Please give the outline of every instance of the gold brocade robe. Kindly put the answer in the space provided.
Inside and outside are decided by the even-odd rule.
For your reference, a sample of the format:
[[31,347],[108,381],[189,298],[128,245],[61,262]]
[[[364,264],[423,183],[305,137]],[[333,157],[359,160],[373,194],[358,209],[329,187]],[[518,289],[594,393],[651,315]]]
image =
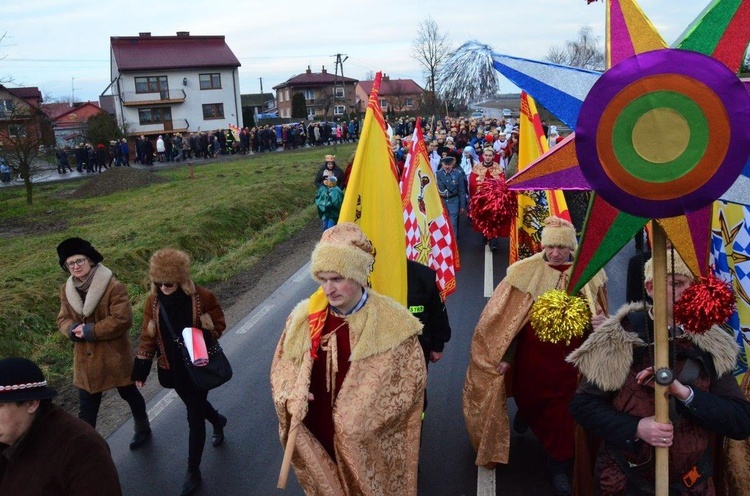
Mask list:
[[[573,266],[562,272],[547,265],[542,252],[508,266],[506,276],[496,288],[483,311],[472,338],[471,355],[463,390],[463,412],[470,439],[477,452],[476,465],[491,467],[498,463],[508,464],[510,443],[510,425],[507,407],[506,378],[497,372],[497,368],[512,341],[528,321],[531,308],[536,299],[545,292],[552,289],[566,289]],[[601,270],[584,288],[582,292],[587,298],[593,314],[607,310],[606,275]]]
[[[724,474],[726,490],[724,494],[727,496],[750,496],[750,438],[740,441],[729,439],[725,439],[724,452],[725,459]],[[750,372],[746,372],[741,385],[741,389],[746,398],[750,399]]]
[[289,316],[274,356],[271,371],[272,394],[279,421],[279,431],[282,445],[286,444],[290,429],[295,426],[299,430],[292,462],[297,478],[307,495],[416,495],[420,429],[426,374],[425,359],[417,338],[423,326],[407,309],[391,299],[369,290],[368,302],[361,309],[345,318],[348,324],[351,347],[351,363],[334,405],[334,443],[338,463],[334,462],[322,446],[301,421],[307,413],[307,399],[313,362],[310,352],[311,344],[309,332],[307,299],[298,304]]

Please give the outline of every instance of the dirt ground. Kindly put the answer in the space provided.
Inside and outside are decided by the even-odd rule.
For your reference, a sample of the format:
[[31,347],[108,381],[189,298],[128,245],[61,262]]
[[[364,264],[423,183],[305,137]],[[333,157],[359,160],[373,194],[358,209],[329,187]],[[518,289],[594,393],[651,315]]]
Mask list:
[[[277,246],[270,254],[260,260],[251,268],[227,281],[209,287],[219,299],[225,312],[228,328],[237,323],[272,293],[280,285],[308,261],[315,244],[319,239],[321,234],[319,222],[314,220],[291,238]],[[121,399],[115,389],[105,392],[97,422],[97,430],[105,437],[115,430],[130,417],[131,413],[127,404]],[[77,416],[78,408],[77,390],[71,386],[61,391],[55,402]],[[148,382],[141,390],[147,402],[162,389],[156,380],[155,361]]]

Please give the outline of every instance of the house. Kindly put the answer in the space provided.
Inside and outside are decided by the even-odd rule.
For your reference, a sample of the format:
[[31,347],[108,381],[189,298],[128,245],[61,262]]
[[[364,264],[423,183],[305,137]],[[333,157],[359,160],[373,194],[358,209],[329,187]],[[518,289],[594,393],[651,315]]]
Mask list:
[[238,70],[241,64],[226,43],[224,36],[192,36],[189,32],[181,31],[174,36],[154,36],[146,32],[130,37],[111,37],[111,84],[103,93],[111,88],[118,122],[130,135],[158,135],[162,133],[208,131],[227,128],[230,124],[242,127],[242,114]]
[[105,112],[96,102],[87,101],[89,102],[65,103],[57,103],[45,104],[41,107],[50,120],[55,138],[56,147],[73,147],[86,140],[85,135],[89,118]]
[[357,112],[356,106],[355,87],[358,81],[341,75],[328,73],[323,65],[321,73],[313,73],[308,65],[306,72],[295,76],[283,83],[273,87],[276,92],[276,100],[279,118],[292,118],[292,100],[295,93],[300,93],[304,94],[308,120],[314,120],[341,117],[347,118],[350,112]]
[[[424,89],[411,79],[392,79],[388,76],[384,74],[381,80],[379,95],[381,110],[385,113],[389,111],[397,113],[417,113],[423,100]],[[363,108],[359,111],[364,111],[374,84],[374,80],[368,81],[360,81],[356,87],[356,92],[357,100]]]
[[250,125],[251,122],[257,122],[257,117],[261,117],[276,112],[276,103],[273,93],[259,93],[255,94],[245,94],[241,95],[241,102],[243,117],[246,126]]
[[9,88],[0,84],[0,144],[5,143],[10,139],[30,137],[41,145],[51,133],[48,122],[40,107],[43,101],[42,94],[38,87],[29,87]]

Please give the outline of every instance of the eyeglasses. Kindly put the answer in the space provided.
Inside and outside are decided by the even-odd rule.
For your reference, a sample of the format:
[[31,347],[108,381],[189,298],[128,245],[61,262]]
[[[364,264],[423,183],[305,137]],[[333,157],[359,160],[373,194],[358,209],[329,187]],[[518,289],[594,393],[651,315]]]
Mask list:
[[69,262],[66,262],[66,265],[68,268],[79,267],[85,264],[88,259],[86,258],[78,258],[80,259],[73,260]]
[[161,287],[169,289],[173,288],[175,284],[170,282],[171,283],[161,282],[154,282],[154,283],[157,287]]

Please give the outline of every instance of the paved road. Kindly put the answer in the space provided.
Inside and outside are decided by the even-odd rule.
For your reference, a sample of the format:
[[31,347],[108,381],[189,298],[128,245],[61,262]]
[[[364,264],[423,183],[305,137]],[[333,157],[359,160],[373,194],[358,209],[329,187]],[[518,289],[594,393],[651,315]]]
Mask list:
[[[510,465],[497,468],[494,474],[484,474],[478,490],[475,454],[467,437],[461,412],[461,391],[468,360],[472,332],[487,298],[483,297],[485,254],[480,236],[462,227],[460,243],[462,269],[458,276],[458,291],[449,298],[447,306],[454,334],[443,359],[430,367],[428,379],[428,407],[424,424],[420,465],[419,495],[431,496],[490,495],[494,494],[543,496],[551,493],[544,467],[544,460],[539,444],[530,432],[522,436],[513,434]],[[293,475],[285,492],[275,488],[283,450],[278,442],[277,423],[270,397],[269,372],[272,355],[286,317],[295,303],[311,294],[315,287],[305,266],[223,337],[222,343],[235,370],[235,377],[226,385],[210,394],[209,399],[230,420],[226,429],[227,442],[219,449],[206,445],[202,467],[204,482],[199,495],[261,495],[286,494],[295,496],[303,494]],[[178,494],[186,465],[187,447],[187,429],[184,406],[172,393],[165,391],[149,402],[154,434],[153,443],[135,452],[130,452],[126,446],[132,434],[132,419],[108,438],[126,496]],[[610,304],[616,308],[624,299],[624,262],[631,255],[629,247],[608,266]],[[507,243],[494,256],[493,287],[504,277],[507,260]]]

